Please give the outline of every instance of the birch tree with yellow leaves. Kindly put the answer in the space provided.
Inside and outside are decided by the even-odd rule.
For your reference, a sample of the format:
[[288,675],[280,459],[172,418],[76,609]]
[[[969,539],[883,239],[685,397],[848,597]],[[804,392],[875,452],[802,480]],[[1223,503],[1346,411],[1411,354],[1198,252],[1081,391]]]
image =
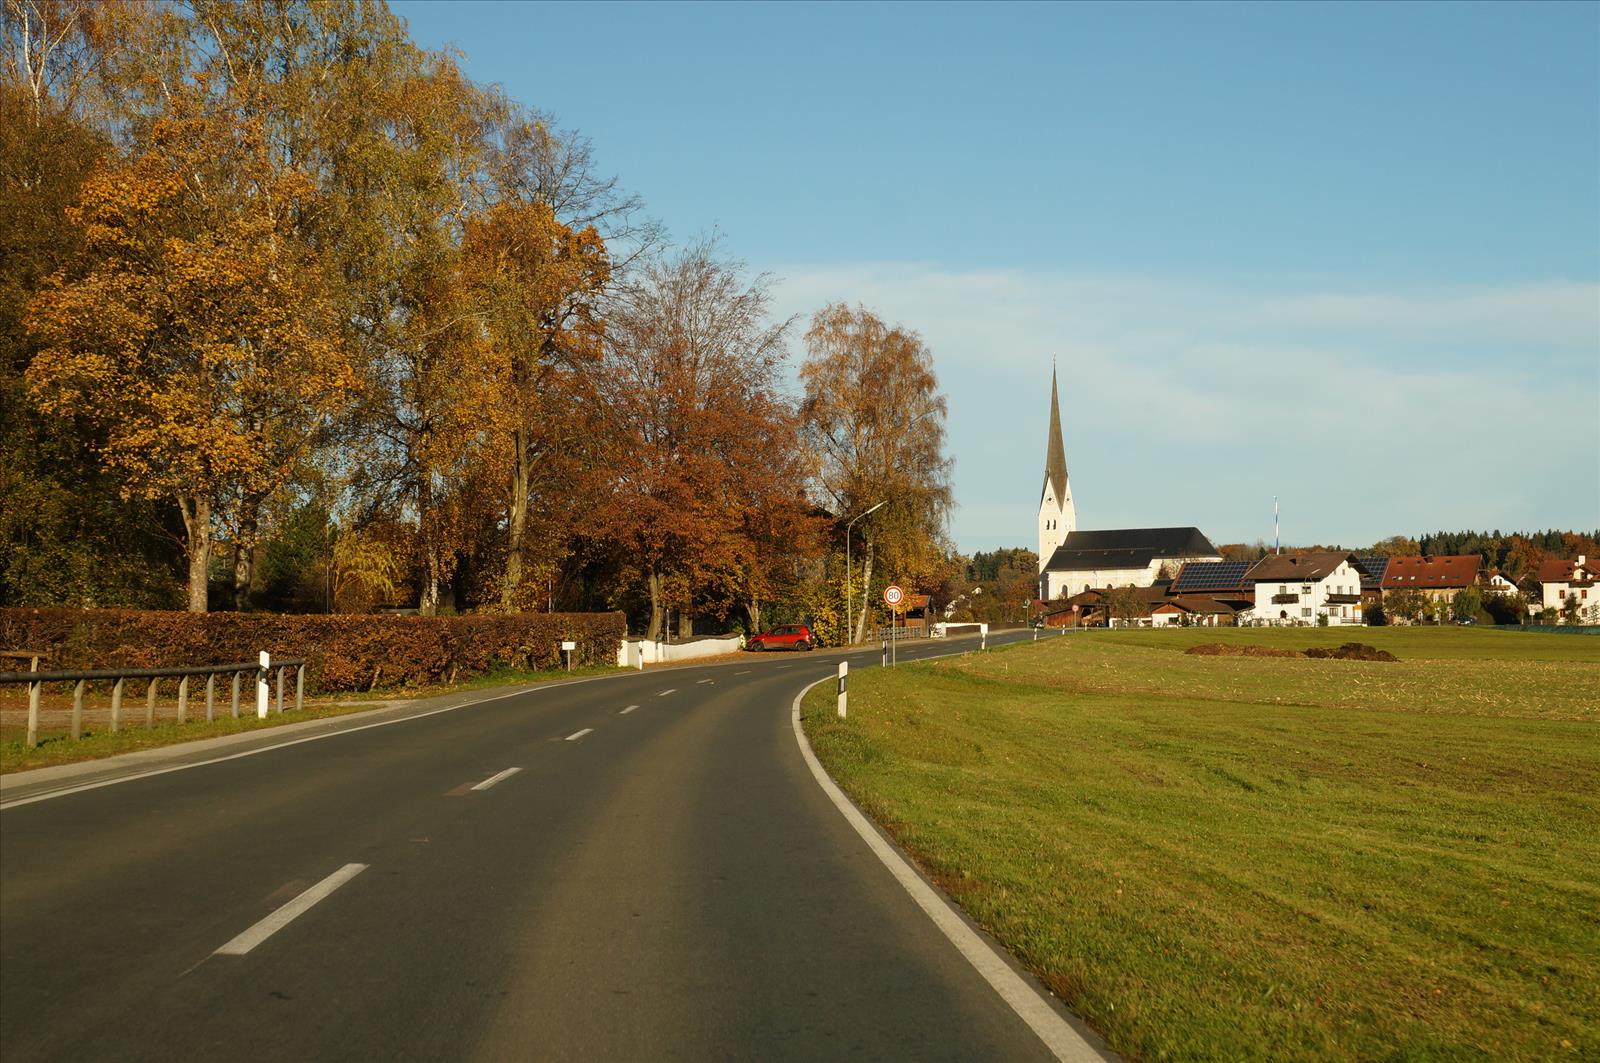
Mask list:
[[343,353],[314,257],[294,237],[296,216],[314,207],[315,191],[302,174],[270,165],[256,127],[225,112],[205,114],[196,102],[183,113],[152,122],[144,151],[128,161],[111,163],[91,174],[68,218],[80,231],[85,249],[77,272],[52,276],[31,303],[26,324],[45,344],[27,373],[31,396],[47,411],[91,418],[104,426],[103,463],[122,474],[125,493],[174,499],[183,517],[190,611],[205,611],[212,549],[224,508],[263,498],[290,478],[314,441],[356,383]]

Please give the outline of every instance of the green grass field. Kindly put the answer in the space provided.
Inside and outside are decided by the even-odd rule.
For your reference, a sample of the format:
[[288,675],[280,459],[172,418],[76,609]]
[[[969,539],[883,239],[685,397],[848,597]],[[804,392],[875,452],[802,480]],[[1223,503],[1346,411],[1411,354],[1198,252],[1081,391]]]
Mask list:
[[[837,721],[826,685],[807,700],[806,731],[827,768],[980,923],[1004,941],[1118,1050],[1139,1059],[1600,1059],[1600,638],[1454,629],[1289,630],[1078,633],[997,651],[853,677],[849,720]],[[1181,649],[1200,642],[1245,641],[1303,648],[1355,639],[1392,651],[1401,663],[1184,656]]]

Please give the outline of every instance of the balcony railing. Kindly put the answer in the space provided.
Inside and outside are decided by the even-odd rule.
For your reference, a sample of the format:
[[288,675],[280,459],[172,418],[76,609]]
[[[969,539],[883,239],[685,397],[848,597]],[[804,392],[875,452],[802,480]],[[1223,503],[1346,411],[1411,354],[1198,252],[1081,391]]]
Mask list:
[[1271,599],[1272,604],[1292,604],[1297,603],[1300,599],[1299,594],[1290,592],[1274,594]]

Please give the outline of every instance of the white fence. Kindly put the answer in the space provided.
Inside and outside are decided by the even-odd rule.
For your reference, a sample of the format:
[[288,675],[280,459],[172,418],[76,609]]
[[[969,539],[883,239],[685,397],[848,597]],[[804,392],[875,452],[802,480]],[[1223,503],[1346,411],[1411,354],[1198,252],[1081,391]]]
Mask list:
[[619,646],[618,663],[621,667],[639,668],[646,664],[680,661],[735,653],[744,647],[743,635],[732,635],[722,638],[708,638],[685,643],[671,644],[640,639],[624,639]]
[[933,625],[933,637],[948,637],[952,635],[967,634],[979,634],[986,638],[988,625],[984,623],[949,623],[941,622]]

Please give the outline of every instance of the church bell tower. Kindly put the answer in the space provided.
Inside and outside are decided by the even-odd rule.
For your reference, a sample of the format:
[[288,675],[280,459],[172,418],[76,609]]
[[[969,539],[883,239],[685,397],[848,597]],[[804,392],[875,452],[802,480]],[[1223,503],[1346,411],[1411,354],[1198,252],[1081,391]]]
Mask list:
[[1052,554],[1076,528],[1075,506],[1072,499],[1063,443],[1056,376],[1053,368],[1052,375],[1050,419],[1046,462],[1038,516],[1039,546],[1039,569],[1042,573]]

